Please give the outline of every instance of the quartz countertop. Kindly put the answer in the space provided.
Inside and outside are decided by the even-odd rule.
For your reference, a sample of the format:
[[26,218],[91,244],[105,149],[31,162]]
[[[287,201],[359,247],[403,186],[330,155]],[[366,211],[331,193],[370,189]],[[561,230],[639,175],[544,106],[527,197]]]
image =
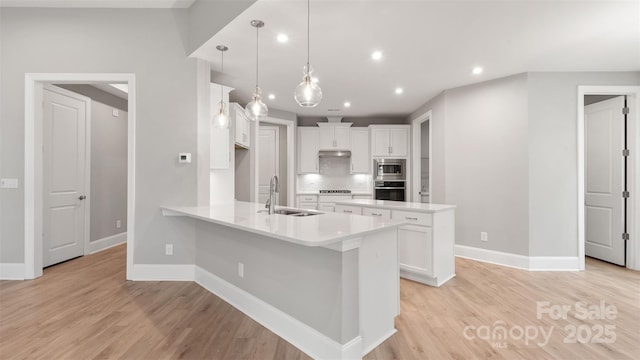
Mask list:
[[454,205],[423,203],[393,201],[381,200],[359,199],[348,199],[344,200],[336,201],[336,205],[360,206],[363,207],[385,209],[395,210],[410,211],[428,213],[433,213],[443,211],[452,210],[457,207]]
[[[263,204],[235,201],[236,202],[210,206],[197,207],[177,206],[165,206],[161,207],[164,216],[185,216],[286,241],[305,246],[327,246],[346,240],[356,238],[364,235],[404,224],[402,221],[328,212],[313,211],[321,214],[311,216],[301,217],[276,214],[270,215],[264,212],[257,212],[265,209]],[[292,209],[284,207],[276,207],[276,209]]]

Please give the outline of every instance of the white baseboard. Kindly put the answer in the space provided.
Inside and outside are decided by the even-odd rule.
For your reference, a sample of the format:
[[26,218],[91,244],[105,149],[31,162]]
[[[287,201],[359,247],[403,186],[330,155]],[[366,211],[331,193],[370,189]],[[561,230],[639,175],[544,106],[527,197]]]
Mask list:
[[194,281],[194,265],[174,264],[134,264],[132,274],[131,280],[136,281]]
[[25,263],[0,263],[0,280],[25,280]]
[[87,250],[88,250],[88,254],[93,254],[99,252],[126,242],[127,238],[127,232],[117,234],[97,240],[89,242]]
[[251,294],[233,285],[200,267],[195,266],[195,282],[222,299],[287,341],[311,357],[317,359],[362,359],[362,338],[359,336],[343,345],[258,298]]
[[455,245],[455,256],[509,267],[532,271],[578,271],[579,267],[578,257],[532,257],[495,251],[491,250],[460,245]]

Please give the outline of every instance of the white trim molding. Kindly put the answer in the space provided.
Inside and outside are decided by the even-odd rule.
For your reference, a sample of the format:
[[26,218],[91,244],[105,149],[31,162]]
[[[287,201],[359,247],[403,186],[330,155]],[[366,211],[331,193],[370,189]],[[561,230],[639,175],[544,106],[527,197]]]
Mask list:
[[110,236],[97,240],[89,242],[87,252],[89,254],[93,254],[107,249],[121,244],[126,242],[127,238],[127,232],[124,232]]
[[131,276],[128,280],[139,281],[194,281],[194,265],[190,264],[135,264],[132,269]]
[[195,266],[195,282],[201,286],[222,299],[305,353],[315,359],[361,359],[363,354],[363,343],[362,338],[358,336],[343,345],[339,343],[251,294],[233,285],[200,267]]
[[135,243],[134,239],[135,219],[135,186],[136,170],[135,166],[136,122],[136,90],[135,75],[128,73],[25,73],[24,108],[25,113],[24,126],[25,131],[24,152],[24,212],[25,216],[24,227],[24,278],[31,279],[42,276],[42,236],[42,198],[42,158],[40,149],[42,145],[42,116],[41,105],[43,84],[48,83],[66,84],[75,83],[91,84],[96,83],[110,83],[123,82],[128,84],[129,89],[128,108],[128,140],[127,218],[127,224],[132,231],[127,231],[127,279],[132,280]]
[[25,280],[25,263],[0,263],[0,280]]
[[455,256],[483,262],[525,270],[534,271],[579,271],[579,261],[578,257],[533,257],[490,250],[460,245],[455,245]]

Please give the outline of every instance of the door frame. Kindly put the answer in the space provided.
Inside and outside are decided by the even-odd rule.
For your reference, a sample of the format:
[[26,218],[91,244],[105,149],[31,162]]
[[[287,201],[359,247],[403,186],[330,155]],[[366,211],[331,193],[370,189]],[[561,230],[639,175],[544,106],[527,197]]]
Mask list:
[[579,266],[579,270],[585,270],[585,227],[586,223],[585,214],[585,150],[584,95],[626,95],[630,97],[632,104],[628,101],[628,106],[632,109],[628,129],[628,142],[631,152],[628,170],[628,185],[630,193],[627,216],[627,225],[630,237],[626,247],[626,267],[635,270],[640,270],[640,220],[636,215],[640,209],[640,197],[637,193],[640,188],[640,141],[636,140],[640,138],[640,86],[578,86],[577,117],[577,183],[578,237],[577,241]]
[[43,127],[42,106],[43,84],[48,83],[71,84],[113,83],[118,82],[127,83],[129,88],[128,105],[128,143],[127,206],[127,249],[126,278],[131,280],[133,267],[135,232],[135,141],[136,107],[135,74],[122,73],[118,74],[96,73],[25,73],[25,125],[24,214],[25,218],[24,229],[24,258],[25,264],[24,279],[32,279],[42,276],[43,252],[42,226],[43,210],[43,159],[42,155],[43,135]]
[[[266,123],[286,126],[286,138],[287,144],[286,148],[287,154],[287,207],[295,207],[295,190],[297,187],[295,176],[297,170],[295,167],[295,156],[296,142],[295,135],[297,125],[295,121],[276,118],[274,117],[268,116],[264,119],[260,120],[260,123]],[[257,201],[259,192],[257,178],[259,162],[257,156],[254,155],[256,160],[254,161],[253,192],[253,201]],[[255,134],[255,140],[252,144],[251,150],[254,154],[259,146],[258,135],[259,126],[258,122],[253,122],[255,126],[251,134]]]
[[421,127],[424,122],[429,122],[429,158],[430,156],[429,165],[429,192],[430,200],[433,199],[432,188],[432,166],[433,162],[431,161],[433,144],[432,141],[433,126],[432,117],[432,110],[429,110],[412,121],[412,141],[413,145],[412,147],[413,155],[412,153],[413,172],[412,176],[413,178],[411,190],[412,196],[414,202],[421,202],[421,193],[420,195],[421,184]]
[[[84,183],[84,191],[85,195],[91,193],[91,120],[91,98],[63,88],[58,87],[50,83],[42,83],[43,89],[76,99],[84,102],[86,115],[85,116],[85,159],[83,179]],[[84,202],[84,219],[83,244],[83,256],[88,254],[90,238],[90,214],[91,196],[87,196]],[[44,172],[42,172],[43,187],[42,191],[44,191]],[[39,114],[41,121],[44,114]],[[37,109],[37,113],[42,111]],[[42,232],[44,237],[44,228]],[[44,140],[44,132],[43,134],[43,142]],[[44,206],[44,197],[43,204]]]

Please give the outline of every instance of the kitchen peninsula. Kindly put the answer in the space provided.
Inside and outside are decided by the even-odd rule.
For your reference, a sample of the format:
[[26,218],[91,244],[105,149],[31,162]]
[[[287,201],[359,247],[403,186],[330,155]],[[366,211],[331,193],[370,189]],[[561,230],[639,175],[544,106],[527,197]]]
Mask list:
[[394,319],[399,313],[398,227],[405,221],[331,213],[308,212],[290,215],[264,213],[264,204],[236,202],[204,207],[162,207],[164,216],[183,216],[195,219],[195,281],[314,358],[327,359],[360,358],[395,333]]

